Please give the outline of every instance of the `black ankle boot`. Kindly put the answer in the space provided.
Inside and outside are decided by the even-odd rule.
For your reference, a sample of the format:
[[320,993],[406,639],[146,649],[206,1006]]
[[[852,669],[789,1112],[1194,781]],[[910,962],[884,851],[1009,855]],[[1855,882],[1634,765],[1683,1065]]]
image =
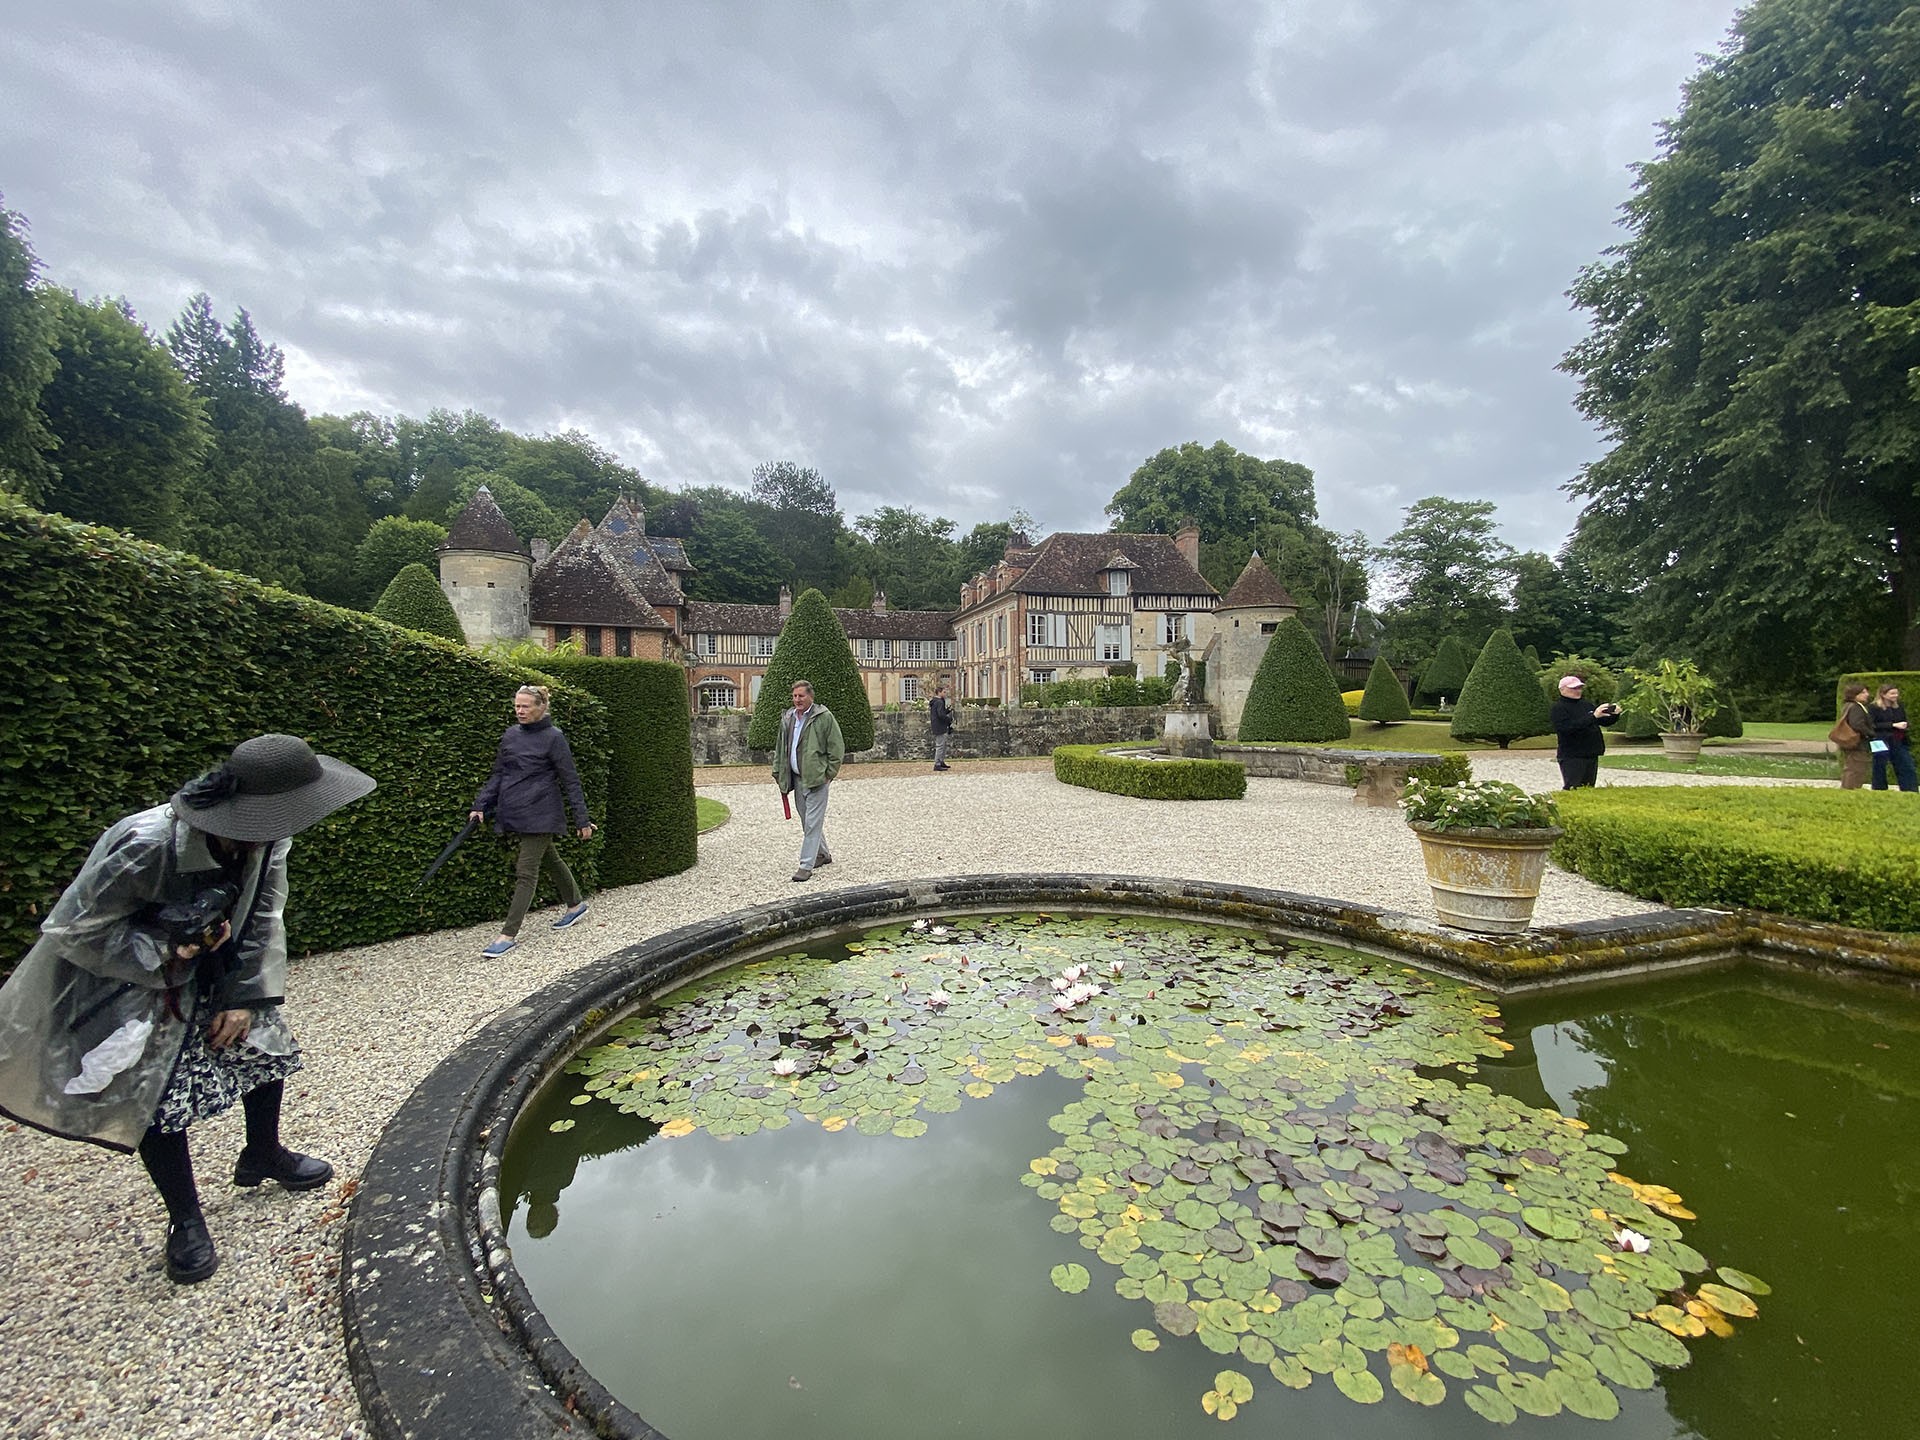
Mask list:
[[291,1191],[303,1191],[317,1188],[327,1183],[335,1173],[331,1164],[323,1160],[295,1152],[281,1146],[273,1156],[263,1160],[246,1151],[241,1152],[232,1181],[237,1186],[253,1188],[270,1179]]
[[203,1217],[197,1214],[190,1218],[170,1222],[166,1244],[166,1272],[169,1279],[178,1284],[198,1283],[210,1277],[217,1269],[219,1260]]

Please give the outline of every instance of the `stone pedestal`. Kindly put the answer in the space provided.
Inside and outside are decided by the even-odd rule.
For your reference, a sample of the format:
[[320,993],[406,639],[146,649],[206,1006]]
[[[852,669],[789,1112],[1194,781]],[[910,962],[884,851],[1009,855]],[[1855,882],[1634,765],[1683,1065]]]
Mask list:
[[1165,717],[1163,733],[1164,747],[1168,755],[1179,758],[1196,759],[1216,758],[1210,726],[1210,713],[1207,707],[1188,705],[1169,709]]

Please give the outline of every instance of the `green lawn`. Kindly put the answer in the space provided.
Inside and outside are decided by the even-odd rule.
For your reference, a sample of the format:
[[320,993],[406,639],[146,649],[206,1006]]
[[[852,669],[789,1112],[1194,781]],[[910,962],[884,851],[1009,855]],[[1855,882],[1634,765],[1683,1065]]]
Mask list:
[[1705,752],[1700,760],[1692,764],[1671,760],[1659,754],[1617,755],[1611,753],[1601,759],[1601,768],[1662,773],[1754,777],[1824,781],[1838,781],[1840,770],[1838,762],[1818,757],[1737,754],[1719,755]]
[[[1450,733],[1449,724],[1444,722],[1408,721],[1384,726],[1355,720],[1350,723],[1350,737],[1345,740],[1325,743],[1338,748],[1419,753],[1440,753],[1456,751],[1498,753],[1499,746],[1455,740]],[[1554,736],[1542,736],[1515,741],[1510,748],[1516,750],[1551,750],[1555,748]]]
[[721,802],[706,797],[696,796],[696,808],[697,832],[703,834],[716,828],[727,821],[730,817],[731,812],[729,807]]
[[1832,721],[1816,722],[1748,722],[1744,724],[1744,739],[1792,740],[1823,741],[1832,727]]

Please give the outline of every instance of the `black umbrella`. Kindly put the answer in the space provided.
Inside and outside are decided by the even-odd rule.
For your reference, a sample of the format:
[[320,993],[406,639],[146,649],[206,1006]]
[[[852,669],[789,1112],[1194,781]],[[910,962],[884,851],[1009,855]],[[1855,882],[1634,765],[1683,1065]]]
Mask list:
[[410,893],[417,893],[437,872],[462,844],[483,823],[478,819],[470,816],[462,827],[435,858]]

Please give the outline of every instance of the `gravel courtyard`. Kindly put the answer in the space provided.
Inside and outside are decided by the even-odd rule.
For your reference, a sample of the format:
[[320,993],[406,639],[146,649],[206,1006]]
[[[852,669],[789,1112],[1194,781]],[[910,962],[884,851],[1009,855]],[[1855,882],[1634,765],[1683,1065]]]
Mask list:
[[[19,1436],[332,1437],[365,1435],[341,1342],[337,1284],[339,1233],[353,1185],[384,1125],[427,1070],[503,1008],[574,967],[678,925],[789,895],[798,835],[769,783],[707,785],[701,792],[732,807],[732,821],[701,839],[699,865],[682,875],[597,896],[588,921],[566,933],[546,929],[553,912],[530,916],[521,948],[499,962],[479,957],[493,926],[416,937],[295,962],[288,1010],[309,1065],[287,1083],[286,1140],[335,1162],[339,1178],[311,1194],[235,1190],[228,1182],[241,1133],[238,1111],[192,1132],[203,1202],[223,1264],[211,1281],[180,1289],[160,1269],[165,1213],[137,1161],[10,1126],[0,1131],[0,1433]],[[1080,871],[1198,878],[1247,883],[1431,914],[1417,844],[1396,811],[1358,808],[1343,787],[1252,779],[1245,802],[1153,804],[1062,786],[1048,774],[963,765],[947,775],[846,774],[833,792],[827,832],[837,862],[809,882],[817,888],[965,872]],[[1536,915],[1550,923],[1641,912],[1655,907],[1550,869]],[[1550,755],[1474,755],[1475,774],[1548,790],[1559,783]],[[1678,784],[1672,776],[1603,771],[1603,784]]]

